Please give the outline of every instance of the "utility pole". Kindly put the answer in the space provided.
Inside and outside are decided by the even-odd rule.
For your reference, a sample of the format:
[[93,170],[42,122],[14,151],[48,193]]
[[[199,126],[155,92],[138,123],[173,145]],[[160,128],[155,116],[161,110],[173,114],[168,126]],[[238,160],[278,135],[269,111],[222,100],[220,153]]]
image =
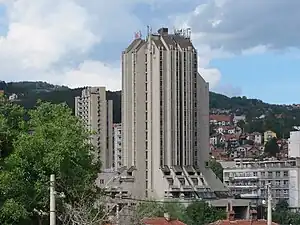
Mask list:
[[56,175],[52,174],[50,176],[50,225],[56,225],[56,211],[55,194],[55,176]]
[[272,198],[271,183],[270,183],[268,184],[267,185],[267,192],[268,196],[267,205],[267,225],[272,225]]
[[[119,201],[117,199],[116,212],[116,225],[119,225],[120,223],[120,217],[119,213],[120,209],[119,205]],[[120,190],[119,195],[120,196],[118,196],[121,204],[122,194],[122,193]]]

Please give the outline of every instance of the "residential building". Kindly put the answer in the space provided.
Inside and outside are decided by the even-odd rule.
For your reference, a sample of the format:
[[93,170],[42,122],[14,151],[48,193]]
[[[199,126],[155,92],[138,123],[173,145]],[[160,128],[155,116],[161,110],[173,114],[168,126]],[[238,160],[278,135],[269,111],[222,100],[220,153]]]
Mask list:
[[16,101],[18,99],[18,95],[14,93],[9,96],[9,101]]
[[232,121],[232,116],[228,115],[213,114],[209,116],[210,124],[220,126],[227,126],[232,125],[233,119]]
[[114,124],[113,127],[114,146],[113,157],[113,169],[114,167],[116,171],[122,167],[122,127],[121,123],[117,123],[119,124]]
[[257,132],[252,132],[254,133],[245,134],[246,141],[247,140],[253,141],[253,144],[257,145],[261,145],[263,141],[263,139],[262,141],[263,137],[261,133]]
[[[241,219],[237,218],[237,216],[233,208],[229,208],[231,209],[227,210],[227,219],[225,220],[219,220],[209,224],[207,225],[233,225],[231,224],[238,225],[269,225],[268,221],[264,219],[258,219],[258,214],[256,210],[252,209],[249,210],[247,219]],[[280,225],[278,224],[270,221],[271,223],[269,224],[274,225]]]
[[171,218],[169,214],[165,212],[164,217],[148,218],[143,219],[142,221],[142,225],[186,225],[186,224],[177,219]]
[[210,136],[210,144],[212,145],[216,145],[220,144],[220,139],[222,135],[220,134],[214,134]]
[[277,138],[277,134],[274,132],[270,130],[266,131],[264,133],[264,144],[265,144],[270,140],[273,138]]
[[270,158],[259,161],[252,159],[236,159],[233,161],[220,161],[223,168],[223,179],[225,184],[229,187],[233,194],[238,195],[242,198],[253,198],[253,204],[259,203],[262,199],[267,199],[267,193],[266,184],[271,183],[273,203],[276,204],[280,199],[284,199],[288,201],[289,205],[292,209],[300,209],[300,158],[281,160]]
[[197,52],[186,32],[178,31],[171,34],[167,28],[160,28],[156,34],[150,32],[146,38],[137,37],[125,50],[122,55],[122,138],[123,164],[134,178],[133,188],[130,190],[133,197],[162,199],[167,198],[196,198],[211,199],[220,196],[228,196],[228,190],[208,166],[209,156],[209,95],[208,84],[197,71],[198,66],[197,59]]
[[101,160],[102,164],[102,169],[111,168],[113,165],[113,104],[112,100],[106,100],[106,91],[105,87],[88,87],[82,90],[82,95],[75,98],[75,115],[79,117],[84,123],[86,128],[90,132],[92,132],[90,141],[94,147],[93,152],[94,156],[94,160]]
[[217,133],[222,134],[235,134],[236,130],[234,126],[220,126],[215,129]]
[[288,157],[300,157],[300,131],[291,131],[290,134],[290,138],[288,140]]
[[234,115],[233,120],[233,122],[236,126],[239,121],[244,121],[245,123],[246,119],[246,116],[244,115]]

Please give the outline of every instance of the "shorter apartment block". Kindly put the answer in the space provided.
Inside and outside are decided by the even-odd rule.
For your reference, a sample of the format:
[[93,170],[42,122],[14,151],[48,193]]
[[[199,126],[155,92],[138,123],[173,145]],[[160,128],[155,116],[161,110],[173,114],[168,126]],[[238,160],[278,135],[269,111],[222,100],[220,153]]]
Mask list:
[[300,183],[300,159],[291,158],[284,161],[276,159],[270,158],[259,161],[252,159],[236,159],[233,161],[219,161],[224,168],[223,173],[223,178],[224,182],[235,196],[236,195],[242,198],[252,199],[255,204],[267,199],[267,189],[266,185],[270,183],[272,188],[273,203],[276,204],[281,199],[286,199],[292,209],[300,209],[300,191],[299,187]]
[[113,103],[111,99],[107,101],[106,96],[106,91],[105,87],[88,87],[82,90],[82,95],[75,98],[75,115],[79,117],[83,122],[86,128],[91,134],[91,143],[94,147],[93,153],[95,158],[93,160],[101,160],[102,164],[102,168],[111,168],[113,163]]

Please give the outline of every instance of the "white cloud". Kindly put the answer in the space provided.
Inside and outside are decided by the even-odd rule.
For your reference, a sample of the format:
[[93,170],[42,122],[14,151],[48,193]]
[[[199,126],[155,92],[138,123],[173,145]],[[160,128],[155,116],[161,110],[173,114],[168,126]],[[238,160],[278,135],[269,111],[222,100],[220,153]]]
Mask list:
[[[172,18],[177,25],[192,28],[192,32],[193,41],[199,52],[201,65],[204,76],[211,84],[211,88],[219,91],[222,85],[217,85],[221,79],[221,72],[214,68],[210,68],[210,60],[237,55],[262,54],[268,51],[282,51],[300,47],[300,33],[295,22],[300,19],[299,9],[300,5],[300,1],[294,1],[288,2],[279,0],[267,1],[250,1],[228,0],[208,0],[198,5],[193,11],[182,15],[176,15]],[[225,90],[229,93],[230,85],[223,85]],[[233,92],[238,94],[237,88]]]
[[113,91],[120,90],[121,84],[121,77],[120,68],[114,68],[99,61],[89,60],[85,61],[76,68],[70,71],[67,71],[62,78],[61,80],[56,83],[68,84],[68,86],[73,88],[81,86],[84,84],[86,86],[106,86],[109,90]]
[[[90,85],[95,84],[108,86],[108,89],[115,90],[121,87],[119,66],[107,65],[97,60],[97,56],[90,57],[90,53],[95,49],[103,51],[100,44],[120,42],[126,46],[132,37],[133,32],[146,26],[143,21],[147,21],[155,17],[158,21],[162,21],[163,16],[169,17],[167,24],[179,27],[191,27],[193,32],[192,38],[199,55],[199,70],[205,79],[210,82],[210,87],[216,90],[220,88],[221,72],[215,68],[211,68],[210,63],[212,59],[230,57],[235,54],[260,54],[271,49],[281,49],[300,46],[300,35],[293,21],[300,15],[297,10],[300,6],[297,0],[288,4],[284,1],[277,0],[269,1],[207,0],[189,13],[182,14],[178,11],[177,15],[155,14],[156,10],[166,9],[171,0],[133,0],[129,1],[119,0],[110,1],[98,0],[0,0],[0,4],[4,4],[6,8],[7,33],[0,37],[0,80],[44,80],[73,86]],[[151,5],[151,15],[144,14],[135,8],[142,4]],[[186,1],[182,0],[177,2],[177,7],[182,4],[182,9],[187,7]],[[275,18],[272,14],[275,10],[277,14]],[[117,54],[115,60],[120,59]],[[105,56],[105,51],[100,53]]]
[[221,74],[219,70],[214,68],[199,68],[199,72],[204,79],[208,82],[209,82],[209,85],[210,89],[214,89],[218,84],[219,83],[221,78]]
[[[88,60],[88,54],[96,45],[100,44],[104,39],[112,41],[119,40],[127,36],[131,35],[136,28],[141,26],[139,20],[131,12],[133,6],[133,2],[117,0],[109,2],[102,0],[27,0],[0,0],[1,2],[6,4],[8,27],[7,32],[5,36],[0,36],[0,58],[1,62],[0,67],[1,74],[0,79],[5,80],[45,80],[62,84],[81,86],[84,85],[106,85],[111,89],[119,89],[121,85],[119,84],[120,75],[119,68],[115,68],[111,66],[105,66],[101,61],[92,61]],[[81,63],[78,67],[74,69],[74,62]],[[145,0],[136,1],[141,2]]]

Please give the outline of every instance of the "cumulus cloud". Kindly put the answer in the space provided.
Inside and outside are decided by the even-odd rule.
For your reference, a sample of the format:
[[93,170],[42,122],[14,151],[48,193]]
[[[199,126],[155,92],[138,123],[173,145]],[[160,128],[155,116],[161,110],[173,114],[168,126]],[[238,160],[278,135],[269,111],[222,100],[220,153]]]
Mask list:
[[239,54],[243,55],[256,54],[261,54],[271,50],[287,50],[300,47],[300,32],[295,21],[300,20],[300,15],[298,12],[300,5],[300,1],[290,1],[288,2],[279,0],[267,1],[250,1],[228,0],[208,0],[199,4],[192,12],[180,15],[175,15],[172,19],[178,24],[192,28],[194,44],[198,47],[198,52],[204,55],[204,64],[202,68],[204,76],[212,85],[210,86],[215,90],[230,93],[230,92],[237,93],[241,91],[233,87],[226,85],[222,88],[219,84],[222,77],[221,72],[214,68],[210,68],[210,63],[211,59],[217,59]]
[[66,72],[62,78],[62,83],[67,83],[69,87],[75,88],[83,85],[83,80],[85,86],[95,86],[95,84],[100,84],[109,88],[110,91],[120,90],[121,84],[121,79],[120,68],[115,68],[110,65],[105,64],[99,61],[87,60],[82,63],[76,68],[72,70]]
[[249,1],[227,0],[208,0],[207,3],[199,5],[188,17],[186,23],[190,25],[197,34],[198,41],[209,46],[214,49],[218,49],[222,48],[225,51],[239,53],[243,50],[251,49],[257,47],[268,49],[284,49],[294,47],[300,47],[300,32],[295,21],[300,19],[299,9],[300,7],[300,2],[295,0],[289,2],[280,0],[266,1]]
[[140,20],[131,13],[133,9],[134,1],[131,2],[118,0],[109,2],[92,0],[91,1],[77,0],[2,0],[5,4],[7,15],[7,32],[4,36],[0,36],[0,57],[1,63],[0,67],[2,80],[44,80],[63,84],[80,85],[106,85],[112,89],[119,89],[120,85],[115,85],[120,78],[119,68],[111,66],[106,66],[100,61],[90,61],[88,53],[105,39],[112,41],[119,40],[132,34],[133,30],[141,26]]
[[[176,10],[183,9],[170,16],[166,10],[170,0],[133,0],[129,1],[119,0],[110,1],[96,0],[0,0],[0,4],[6,8],[5,24],[7,31],[0,39],[0,80],[43,80],[72,86],[97,85],[106,85],[108,89],[115,90],[121,88],[121,80],[119,64],[119,55],[115,55],[115,61],[109,64],[99,60],[93,51],[97,49],[99,55],[105,55],[108,48],[101,48],[102,43],[121,43],[125,47],[129,42],[134,31],[146,26],[145,21],[153,21],[154,16],[158,22],[165,21],[169,26],[184,27],[191,27],[193,32],[192,36],[193,42],[198,50],[199,58],[199,72],[208,81],[213,89],[229,93],[228,89],[232,88],[234,93],[240,92],[230,85],[220,89],[221,72],[216,68],[211,68],[210,63],[212,59],[230,57],[236,54],[260,54],[271,49],[279,50],[290,48],[298,48],[300,43],[300,33],[296,26],[300,2],[296,1],[287,2],[279,0],[267,1],[211,0],[204,0],[190,12],[186,14],[187,4],[184,0],[176,2]],[[150,7],[147,15],[137,9],[145,9],[145,6]],[[195,6],[199,1],[194,0],[191,4]],[[160,11],[164,9],[164,13],[155,13]],[[182,14],[184,8],[186,13]]]

